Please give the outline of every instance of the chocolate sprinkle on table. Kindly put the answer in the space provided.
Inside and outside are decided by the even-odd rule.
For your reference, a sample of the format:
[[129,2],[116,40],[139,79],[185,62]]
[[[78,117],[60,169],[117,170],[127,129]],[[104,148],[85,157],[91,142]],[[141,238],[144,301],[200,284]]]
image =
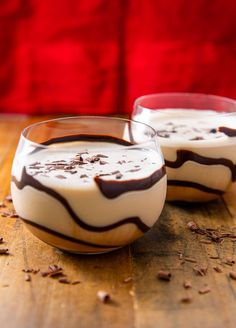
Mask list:
[[0,249],[0,255],[9,255],[9,251],[6,247],[6,249]]
[[236,280],[236,271],[230,271],[229,273],[229,277],[234,280]]
[[166,281],[170,281],[171,280],[171,276],[172,276],[170,272],[169,271],[161,270],[159,270],[157,275],[158,279]]
[[97,296],[99,300],[103,303],[108,303],[111,299],[110,295],[105,291],[101,290],[97,292]]

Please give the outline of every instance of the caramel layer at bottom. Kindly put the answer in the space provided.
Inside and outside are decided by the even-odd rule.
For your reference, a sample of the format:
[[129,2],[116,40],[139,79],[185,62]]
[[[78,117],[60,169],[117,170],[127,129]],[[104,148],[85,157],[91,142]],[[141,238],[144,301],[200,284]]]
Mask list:
[[96,245],[87,245],[82,241],[77,240],[60,234],[43,227],[33,224],[27,220],[23,220],[24,223],[30,232],[31,232],[38,238],[44,242],[50,245],[60,249],[64,251],[73,253],[82,254],[96,254],[108,252],[115,250],[123,246],[110,247],[101,245],[102,246]]

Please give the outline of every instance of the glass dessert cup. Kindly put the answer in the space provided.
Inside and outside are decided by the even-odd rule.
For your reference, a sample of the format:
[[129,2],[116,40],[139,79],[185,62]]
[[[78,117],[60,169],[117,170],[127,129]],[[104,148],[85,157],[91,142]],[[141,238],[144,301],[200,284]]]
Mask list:
[[236,179],[236,103],[234,100],[222,97],[202,94],[180,93],[161,93],[147,95],[139,98],[135,101],[132,116],[133,119],[150,125],[157,131],[159,142],[164,156],[167,174],[167,201],[204,202],[209,201],[217,198],[224,194],[231,185]]
[[167,182],[163,157],[157,139],[155,130],[145,124],[124,119],[102,117],[80,117],[64,118],[46,121],[31,125],[22,132],[12,167],[11,190],[14,205],[17,212],[31,232],[41,240],[53,246],[69,252],[88,254],[108,252],[130,243],[141,236],[152,227],[157,220],[162,210],[165,200]]

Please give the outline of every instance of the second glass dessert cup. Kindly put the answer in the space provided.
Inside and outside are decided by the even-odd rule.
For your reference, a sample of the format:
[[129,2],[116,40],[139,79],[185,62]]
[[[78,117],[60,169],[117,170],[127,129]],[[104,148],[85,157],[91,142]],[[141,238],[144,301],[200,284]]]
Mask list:
[[222,196],[236,179],[236,102],[231,99],[212,95],[188,93],[161,93],[148,95],[138,98],[135,102],[132,118],[138,121],[146,123],[152,126],[157,131],[158,137],[164,157],[166,166],[168,181],[167,196],[167,200],[172,201],[204,202],[212,200]]
[[11,191],[14,205],[17,212],[31,232],[41,240],[51,245],[70,252],[90,254],[107,252],[118,248],[130,243],[141,236],[152,227],[157,220],[162,210],[166,194],[166,177],[163,157],[157,139],[155,130],[145,124],[124,119],[101,117],[73,117],[51,120],[31,125],[22,132],[12,168]]

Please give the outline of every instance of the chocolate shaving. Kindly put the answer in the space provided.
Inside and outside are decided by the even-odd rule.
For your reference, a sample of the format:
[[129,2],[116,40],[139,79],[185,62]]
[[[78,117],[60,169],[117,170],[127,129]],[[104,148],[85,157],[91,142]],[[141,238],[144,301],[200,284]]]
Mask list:
[[201,140],[206,140],[201,136],[197,136],[188,140],[194,141]]
[[15,210],[4,210],[6,211],[1,211],[0,213],[2,217],[17,218],[19,217],[17,213],[16,214]]
[[80,178],[88,178],[88,175],[84,174],[80,175]]
[[221,268],[217,266],[214,266],[213,268],[216,272],[221,273],[223,272]]
[[192,296],[186,295],[188,296],[183,296],[180,300],[180,302],[185,303],[191,303],[193,299]]
[[205,276],[207,272],[208,268],[207,266],[201,266],[197,265],[193,267],[193,271],[197,274],[195,275]]
[[120,171],[119,170],[111,172],[112,175],[115,175],[120,173]]
[[236,263],[235,262],[235,261],[230,258],[227,258],[224,263],[230,266],[231,266]]
[[185,289],[189,289],[192,288],[192,285],[190,281],[187,280],[183,282],[183,286]]
[[172,276],[170,272],[169,271],[161,270],[159,270],[157,275],[158,279],[162,280],[169,281],[171,280],[171,276]]
[[96,157],[103,158],[108,158],[109,156],[102,154],[97,154]]
[[48,276],[49,277],[55,277],[63,275],[63,269],[57,265],[55,264],[48,266],[48,271],[44,272],[41,272],[41,275],[44,277]]
[[206,294],[210,292],[211,292],[211,290],[209,286],[205,286],[199,290],[198,293],[202,295]]
[[111,299],[110,295],[105,291],[101,290],[97,292],[97,296],[99,300],[103,303],[107,303],[110,302]]
[[100,160],[99,163],[101,165],[105,165],[109,163],[103,160]]
[[234,280],[236,280],[236,271],[230,271],[229,273],[229,277]]
[[116,179],[120,179],[124,176],[120,173],[119,173],[115,176]]
[[219,259],[219,256],[217,255],[215,256],[209,256],[210,259]]
[[24,277],[24,280],[28,282],[32,281],[31,280],[31,277],[27,272]]
[[12,196],[11,195],[7,195],[5,198],[6,201],[11,202],[12,202]]
[[58,282],[61,283],[66,284],[70,284],[71,283],[69,279],[66,277],[62,277],[58,279]]
[[137,172],[141,170],[140,168],[135,168],[137,169],[132,169],[125,171],[127,172],[131,172],[132,173]]
[[41,270],[37,269],[32,269],[26,268],[28,269],[22,269],[22,271],[26,273],[31,273],[36,274]]
[[[210,241],[210,242],[212,241],[216,243],[222,243],[224,240],[224,238],[234,238],[235,235],[234,235],[230,233],[221,232],[215,229],[209,228],[204,229],[199,227],[194,221],[191,221],[187,223],[187,227],[192,231],[196,233],[201,235],[205,235]],[[199,241],[202,243],[207,243],[207,241],[203,240]]]
[[75,280],[70,283],[73,285],[80,284],[82,282],[79,280]]
[[9,255],[9,251],[6,247],[6,249],[0,249],[0,255]]
[[65,176],[61,175],[56,175],[55,177],[59,179],[67,179]]

